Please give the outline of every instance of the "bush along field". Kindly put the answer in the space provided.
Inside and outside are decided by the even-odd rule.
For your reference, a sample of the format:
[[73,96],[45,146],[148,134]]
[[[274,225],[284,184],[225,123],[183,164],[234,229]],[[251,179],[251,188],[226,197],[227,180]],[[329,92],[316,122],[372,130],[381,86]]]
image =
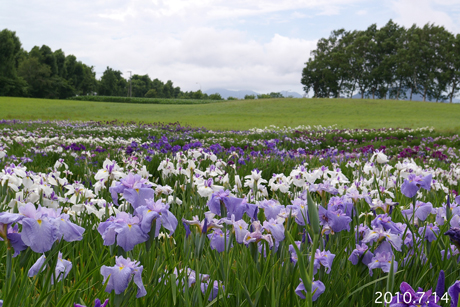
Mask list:
[[205,104],[221,102],[224,100],[200,99],[182,99],[160,98],[154,98],[132,97],[108,96],[99,96],[85,95],[83,96],[76,96],[68,98],[68,100],[85,101],[104,102],[125,103],[148,104]]
[[219,132],[170,124],[143,125],[134,123],[57,121],[53,122],[2,120],[0,124],[0,306],[173,306],[459,306],[460,280],[460,232],[459,159],[460,137],[455,134],[438,133],[431,128],[363,130],[339,130],[329,127],[270,128]]

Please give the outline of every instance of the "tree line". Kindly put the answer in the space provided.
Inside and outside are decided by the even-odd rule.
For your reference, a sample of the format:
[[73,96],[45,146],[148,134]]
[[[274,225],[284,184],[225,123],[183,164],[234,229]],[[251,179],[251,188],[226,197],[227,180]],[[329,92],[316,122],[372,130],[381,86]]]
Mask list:
[[35,98],[64,99],[69,97],[87,95],[122,96],[161,98],[200,99],[223,100],[219,93],[209,95],[200,91],[181,91],[180,87],[175,87],[170,79],[165,83],[158,79],[152,79],[147,75],[133,75],[128,81],[123,77],[121,71],[107,67],[100,80],[96,80],[96,74],[93,67],[78,61],[74,55],[66,55],[61,49],[53,51],[46,45],[33,47],[29,52],[23,49],[19,39],[14,31],[5,29],[0,32],[0,96],[31,97]]
[[430,100],[440,101],[451,100],[459,93],[460,73],[460,34],[454,35],[441,26],[427,24],[422,27],[413,26],[409,28],[402,27],[390,20],[387,24],[379,29],[375,23],[363,31],[348,31],[344,29],[334,30],[328,38],[323,38],[318,41],[316,49],[311,52],[311,56],[302,72],[301,82],[306,93],[313,89],[314,97],[330,98],[351,97],[358,92],[361,98],[368,97],[384,99],[407,99],[412,100],[414,94],[419,94],[423,97],[423,101]]
[[44,45],[40,47],[35,46],[28,52],[23,49],[20,41],[15,32],[5,29],[0,32],[0,96],[18,96],[42,98],[65,98],[76,95],[84,95],[92,93],[97,90],[97,83],[92,66],[88,66],[77,60],[74,55],[67,55],[60,49],[53,52],[50,47]]

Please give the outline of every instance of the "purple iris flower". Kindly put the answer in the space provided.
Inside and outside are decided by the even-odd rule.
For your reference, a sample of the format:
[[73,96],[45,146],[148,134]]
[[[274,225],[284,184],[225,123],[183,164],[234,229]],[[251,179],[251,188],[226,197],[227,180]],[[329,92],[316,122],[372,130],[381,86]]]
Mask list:
[[392,220],[390,216],[389,217],[387,213],[383,214],[380,214],[376,216],[374,220],[371,221],[371,226],[374,227],[381,227],[386,230],[391,230],[391,232],[396,233],[401,233],[401,231],[397,226]]
[[[24,244],[24,243],[21,238],[21,234],[18,231],[18,224],[16,224],[12,227],[8,226],[7,234],[7,238],[9,241],[14,250],[14,251],[13,257],[16,257],[22,251],[28,248],[28,246]],[[0,237],[0,241],[2,240]]]
[[336,211],[331,210],[331,208],[326,209],[321,206],[318,208],[318,212],[320,219],[320,224],[323,226],[327,226],[335,232],[339,232],[345,230],[350,231],[350,222],[353,220],[339,209]]
[[284,207],[285,206],[280,205],[276,200],[264,200],[259,203],[259,207],[263,209],[264,209],[264,213],[266,220],[272,219],[276,219],[278,217],[277,216]]
[[298,198],[292,201],[292,205],[287,205],[286,208],[292,211],[292,215],[295,216],[295,220],[297,224],[301,226],[305,226],[308,221],[308,209],[307,202],[302,199]]
[[357,242],[361,242],[361,241],[369,231],[370,231],[368,226],[364,224],[360,224],[359,226],[355,226],[355,239]]
[[120,294],[124,292],[128,286],[132,278],[134,278],[134,282],[138,288],[138,291],[136,297],[138,298],[146,295],[147,293],[144,286],[142,282],[142,276],[143,266],[139,265],[139,261],[133,261],[129,258],[126,259],[120,256],[121,257],[116,257],[116,263],[114,267],[110,267],[103,265],[100,271],[104,278],[103,283],[109,278],[105,291],[110,293],[113,289],[116,294]]
[[223,201],[227,209],[227,217],[231,217],[232,214],[235,215],[235,220],[239,220],[243,218],[243,214],[246,213],[249,217],[253,218],[257,208],[258,208],[256,205],[248,203],[246,198],[225,197]]
[[430,174],[424,177],[418,176],[414,174],[409,174],[408,178],[404,180],[404,181],[401,187],[401,192],[406,196],[410,198],[414,197],[416,195],[420,188],[424,188],[425,190],[429,191],[431,187],[432,178],[432,174]]
[[154,191],[151,187],[147,180],[143,178],[138,174],[134,175],[130,172],[126,177],[121,179],[116,185],[109,188],[114,204],[118,206],[118,194],[122,193],[124,198],[132,205],[134,209],[140,206],[146,206],[145,199],[150,199],[154,197]]
[[460,228],[457,227],[453,227],[443,234],[449,236],[450,240],[456,247],[460,249]]
[[332,211],[336,211],[340,210],[346,214],[347,216],[351,217],[352,212],[353,208],[353,199],[348,196],[343,196],[341,197],[331,197],[331,198],[328,204],[328,208]]
[[325,183],[315,184],[311,185],[310,188],[310,192],[316,192],[322,196],[324,196],[325,192],[329,193],[333,195],[334,195],[338,194],[338,190],[328,181],[323,182]]
[[[99,299],[96,299],[95,302],[94,307],[106,307],[108,305],[109,301],[109,299],[106,299],[102,305],[101,302]],[[74,307],[86,307],[86,306],[78,304],[77,305],[75,302]]]
[[353,265],[357,265],[359,261],[359,260],[362,256],[362,263],[367,266],[371,261],[371,260],[374,256],[374,255],[369,249],[367,245],[363,243],[364,244],[360,245],[356,244],[356,249],[353,250],[348,260],[352,262]]
[[233,226],[233,229],[235,234],[235,238],[238,243],[242,244],[245,236],[248,232],[248,223],[241,219],[242,220],[235,221],[234,215],[232,215],[232,218],[230,222]]
[[285,229],[283,223],[276,219],[272,219],[263,222],[263,229],[264,229],[271,233],[274,239],[279,242],[284,240],[285,236]]
[[420,220],[424,221],[431,213],[433,209],[433,205],[429,202],[425,203],[420,201],[416,201],[415,210],[412,203],[411,205],[410,203],[410,208],[406,210],[401,211],[404,216],[409,220],[411,219],[413,215]]
[[[427,307],[442,307],[437,305],[436,298],[432,293],[431,289],[425,292],[422,288],[418,288],[418,290],[416,293],[413,289],[408,283],[402,282],[400,286],[400,293],[392,298],[392,300],[389,305],[391,307],[403,307],[407,306],[410,307],[414,306]],[[440,297],[437,297],[439,301]]]
[[426,226],[422,227],[420,227],[418,231],[420,235],[424,235],[424,238],[429,242],[431,242],[437,239],[436,236],[437,235],[439,234],[439,227],[430,223]]
[[69,216],[66,214],[60,214],[60,209],[56,210],[51,208],[46,208],[39,206],[37,210],[34,205],[28,202],[25,206],[19,208],[20,213],[25,217],[21,220],[23,227],[22,226],[21,238],[25,245],[29,246],[34,252],[43,253],[50,250],[55,241],[61,238],[69,242],[80,240],[82,240],[82,235],[85,229],[69,221]]
[[[289,251],[291,255],[290,259],[292,263],[296,264],[298,260],[298,256],[295,249],[293,245],[291,245],[293,244],[289,245]],[[300,250],[301,242],[302,241],[295,241],[295,245],[296,244],[298,249]]]
[[[68,242],[78,241],[82,240],[82,236],[85,230],[84,228],[73,223],[69,221],[69,215],[67,214],[59,214],[61,215],[57,217],[52,220],[52,223],[55,225],[59,232],[59,236],[60,238],[62,234],[63,239]],[[52,209],[46,209],[49,210],[54,210]]]
[[317,249],[314,256],[315,257],[314,262],[314,273],[315,275],[318,269],[319,269],[321,265],[325,267],[326,269],[326,273],[328,274],[330,273],[332,264],[335,257],[336,256],[329,251],[321,251]]
[[212,250],[217,250],[219,253],[224,251],[225,249],[225,244],[226,242],[228,247],[231,244],[230,239],[230,235],[228,231],[226,235],[223,233],[221,229],[213,229],[215,230],[211,233],[207,235],[211,242],[210,241],[210,246]]
[[460,280],[457,280],[453,285],[449,287],[448,292],[448,293],[451,298],[451,307],[456,307],[458,306],[460,290]]
[[142,243],[148,240],[149,236],[141,229],[139,218],[125,212],[119,212],[115,217],[111,216],[106,221],[99,224],[98,231],[104,240],[104,245],[113,245],[115,242],[115,237],[117,241],[117,245],[122,247],[125,251],[129,251],[133,249],[135,245]]
[[24,218],[24,216],[20,214],[5,212],[0,212],[0,236],[4,237],[6,234],[6,232],[2,232],[5,228],[6,230],[6,226],[18,222]]
[[202,233],[206,233],[215,228],[223,228],[221,220],[213,219],[214,215],[210,212],[206,212],[205,214],[206,218],[202,221],[199,220],[198,216],[193,216],[192,220],[185,220],[183,217],[182,220],[183,224],[189,226],[194,226],[198,227],[199,231]]
[[178,223],[177,219],[169,210],[169,205],[164,204],[161,199],[155,202],[154,199],[145,199],[146,205],[144,206],[140,206],[135,210],[135,214],[141,219],[141,228],[145,233],[149,233],[152,226],[151,226],[153,221],[156,220],[156,224],[155,237],[158,236],[161,225],[170,231],[170,235],[174,233]]
[[272,248],[274,244],[273,239],[271,234],[265,234],[265,235],[262,233],[263,229],[259,221],[253,221],[251,225],[253,232],[247,232],[243,240],[243,243],[247,245],[253,242],[258,243],[263,240],[267,241],[269,244],[269,248]]
[[23,215],[5,212],[0,212],[0,241],[7,240],[12,247],[13,247],[14,251],[13,257],[16,257],[21,251],[25,250],[28,246],[24,244],[21,238],[21,234],[18,231],[18,226],[16,223],[12,228],[11,224],[21,221],[24,217]]
[[389,242],[396,250],[401,251],[402,241],[401,237],[397,234],[391,233],[391,229],[386,231],[381,227],[375,227],[371,230],[368,230],[362,242],[367,243],[376,241],[379,242],[383,240],[385,240]]
[[[382,271],[387,273],[390,271],[393,254],[388,252],[385,252],[381,253],[376,253],[376,255],[372,258],[370,263],[368,265],[370,277],[371,276],[373,275],[373,269],[380,268],[382,269]],[[396,261],[392,261],[394,262],[394,272],[396,272],[398,267],[398,263]]]
[[24,207],[20,207],[19,210],[21,214],[25,215],[22,221],[23,228],[22,229],[21,238],[25,245],[29,246],[34,252],[43,253],[50,250],[55,241],[59,238],[58,234],[58,230],[55,225],[53,225],[47,215],[41,211],[41,206],[37,211],[33,204],[27,203]]
[[[221,282],[220,282],[216,280],[212,283],[212,289],[210,290],[210,294],[208,298],[208,301],[212,301],[213,300],[217,297],[219,291],[219,287],[220,285],[223,289],[224,288]],[[205,282],[202,282],[200,287],[203,294],[205,294],[208,289],[210,286],[210,282],[209,280]]]
[[217,215],[221,215],[221,202],[230,195],[230,191],[228,190],[221,189],[221,190],[212,194],[211,198],[208,202],[207,205],[210,211],[215,214]]
[[[58,259],[55,270],[55,276],[57,277],[57,281],[59,281],[67,277],[72,267],[72,263],[68,260],[62,259],[62,254],[63,253],[59,252],[58,257]],[[45,263],[46,258],[43,254],[32,266],[29,270],[28,273],[28,277],[32,277],[36,275],[43,270],[47,267],[42,265]],[[52,285],[54,281],[54,277],[51,281]],[[40,270],[41,267],[41,271]]]
[[[447,259],[450,259],[451,257],[452,256],[456,256],[460,254],[460,253],[456,246],[454,245],[450,245],[450,249],[448,246],[447,249]],[[441,255],[441,259],[444,260],[444,255],[446,254],[446,250],[442,250],[440,251]],[[458,263],[460,260],[460,256],[457,260]],[[452,254],[451,253],[452,250]]]
[[[312,293],[313,293],[312,297],[312,301],[316,301],[319,296],[325,291],[325,286],[321,281],[317,280],[318,281],[313,280],[312,285]],[[295,292],[300,298],[305,299],[305,296],[303,292],[308,292],[305,288],[305,287],[302,281],[301,281],[297,288],[296,287]]]

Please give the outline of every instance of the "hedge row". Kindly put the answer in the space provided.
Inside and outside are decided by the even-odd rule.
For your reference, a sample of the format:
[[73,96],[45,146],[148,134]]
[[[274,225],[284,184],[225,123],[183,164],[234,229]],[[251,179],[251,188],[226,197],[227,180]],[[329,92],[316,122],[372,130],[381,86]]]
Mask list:
[[215,103],[225,101],[223,100],[213,100],[191,99],[186,99],[164,98],[149,98],[131,97],[109,96],[94,96],[87,95],[83,96],[77,96],[68,98],[69,100],[88,101],[104,102],[123,103],[153,104],[204,104]]

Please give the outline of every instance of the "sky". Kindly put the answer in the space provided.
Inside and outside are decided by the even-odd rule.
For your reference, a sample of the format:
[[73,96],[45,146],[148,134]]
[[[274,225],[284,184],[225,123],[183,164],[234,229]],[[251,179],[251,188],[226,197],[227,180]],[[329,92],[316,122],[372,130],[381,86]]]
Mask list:
[[304,92],[300,82],[302,70],[316,44],[318,39],[329,36],[331,31],[342,28],[349,30],[363,30],[375,23],[379,28],[391,20],[408,28],[414,24],[421,26],[428,23],[439,25],[454,33],[460,33],[460,0],[227,0],[26,0],[0,0],[0,30],[6,28],[16,32],[24,49],[29,50],[34,46],[48,45],[52,50],[62,49],[66,55],[73,54],[82,62],[93,67],[99,79],[107,66],[121,71],[127,79],[130,72],[165,81],[170,80],[184,91],[195,91],[199,89],[223,88],[231,90],[251,90],[261,93],[287,91]]

